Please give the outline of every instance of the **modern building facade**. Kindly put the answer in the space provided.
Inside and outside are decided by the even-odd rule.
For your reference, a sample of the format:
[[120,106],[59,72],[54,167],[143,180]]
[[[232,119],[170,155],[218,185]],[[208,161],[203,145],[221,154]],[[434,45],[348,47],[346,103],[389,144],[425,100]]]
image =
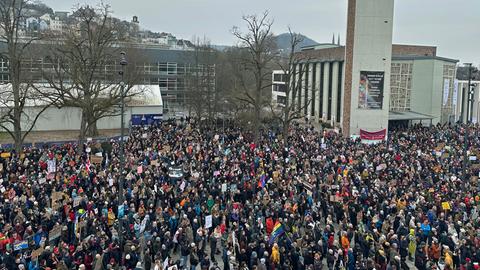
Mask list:
[[471,80],[471,85],[470,89],[472,97],[469,101],[468,94],[468,80],[455,80],[454,87],[454,95],[455,97],[453,101],[454,104],[455,118],[456,121],[467,122],[479,123],[480,119],[480,81]]
[[[295,70],[305,70],[301,76],[293,76],[293,82],[301,85],[301,91],[295,96],[287,96],[290,104],[298,104],[301,108],[305,107],[304,116],[318,122],[326,122],[341,129],[345,136],[359,135],[360,131],[375,132],[399,125],[403,126],[415,123],[431,124],[453,122],[459,118],[458,107],[459,97],[455,82],[457,60],[437,56],[437,47],[392,44],[394,0],[348,0],[347,40],[345,47],[337,44],[321,44],[303,48],[295,56],[302,61],[294,66]],[[279,90],[278,83],[274,79],[273,94],[273,101],[280,103],[284,96]],[[477,112],[472,108],[471,114]]]
[[[389,111],[387,120],[392,124],[404,124],[420,122],[430,124],[453,122],[459,117],[456,103],[461,101],[460,96],[455,97],[455,91],[456,60],[437,56],[436,47],[426,46],[398,45],[393,44],[391,50],[392,54],[390,67],[388,71],[390,84],[389,91],[383,94],[389,94],[388,102],[382,105]],[[300,102],[310,105],[305,112],[305,116],[318,122],[326,122],[338,127],[342,126],[344,114],[345,78],[345,47],[332,44],[321,44],[317,46],[304,48],[296,55],[304,60],[296,66],[298,70],[306,67],[303,78],[295,78],[295,81],[302,83],[303,88]],[[277,97],[283,95],[276,90],[278,82],[273,79],[274,86],[273,90],[274,102],[282,99]],[[370,121],[377,121],[376,116],[364,116]],[[299,97],[290,97],[294,102],[298,102]],[[358,106],[358,94],[355,98],[356,106]]]
[[[193,86],[191,82],[194,78],[200,79],[211,88],[215,88],[215,66],[213,56],[214,52],[202,52],[201,54],[195,50],[180,50],[165,48],[164,46],[149,44],[129,44],[129,48],[127,57],[130,65],[134,65],[141,77],[138,84],[145,85],[159,86],[163,101],[163,113],[173,117],[176,113],[188,114],[188,101],[189,97],[188,92]],[[34,51],[44,52],[45,55],[37,54],[33,57],[26,58],[22,65],[26,72],[34,73],[35,83],[46,83],[46,81],[42,76],[45,72],[52,68],[52,64],[44,57],[48,52],[45,44],[35,44]],[[103,77],[104,75],[106,80],[120,80],[119,74],[121,67],[118,62],[113,59],[111,63],[107,64],[100,72]],[[0,84],[5,84],[9,83],[9,77],[8,62],[4,59],[0,58]],[[5,44],[0,43],[0,50],[5,49]]]
[[279,106],[285,106],[287,97],[286,96],[286,83],[285,72],[281,70],[274,70],[272,73],[272,99],[273,103]]

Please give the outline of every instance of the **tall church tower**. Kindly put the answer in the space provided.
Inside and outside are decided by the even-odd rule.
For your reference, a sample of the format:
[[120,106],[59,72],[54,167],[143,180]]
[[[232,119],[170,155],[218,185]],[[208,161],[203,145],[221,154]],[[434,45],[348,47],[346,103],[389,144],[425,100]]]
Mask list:
[[345,76],[342,127],[344,136],[359,135],[361,130],[372,132],[382,131],[388,128],[390,93],[390,78],[392,47],[392,43],[394,0],[348,0],[348,11],[345,66]]

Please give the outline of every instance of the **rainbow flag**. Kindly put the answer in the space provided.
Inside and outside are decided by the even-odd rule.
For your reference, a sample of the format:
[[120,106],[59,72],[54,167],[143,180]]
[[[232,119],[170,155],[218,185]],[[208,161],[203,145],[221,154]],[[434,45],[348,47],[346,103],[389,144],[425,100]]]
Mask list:
[[264,174],[262,174],[259,181],[258,182],[258,187],[260,188],[264,188],[266,184],[266,175]]
[[277,222],[272,231],[271,236],[270,234],[269,244],[272,245],[278,237],[284,234],[285,234],[285,230],[283,225],[281,223]]

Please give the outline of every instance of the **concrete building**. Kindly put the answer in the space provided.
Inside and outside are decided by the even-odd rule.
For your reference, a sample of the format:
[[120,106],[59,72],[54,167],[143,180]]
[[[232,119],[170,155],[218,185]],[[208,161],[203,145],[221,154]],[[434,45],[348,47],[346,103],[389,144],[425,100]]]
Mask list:
[[[213,52],[202,52],[203,57],[199,57],[197,52],[189,50],[178,50],[169,48],[159,45],[138,43],[140,44],[125,44],[129,49],[129,65],[135,65],[138,71],[142,76],[139,84],[146,85],[155,85],[159,87],[163,103],[163,113],[169,117],[180,113],[184,115],[188,114],[188,101],[189,97],[188,92],[193,86],[188,82],[195,76],[204,76],[204,79],[209,82],[211,87],[215,87],[215,65],[212,58]],[[25,59],[23,65],[29,72],[37,73],[37,83],[47,83],[42,77],[45,70],[51,69],[51,63],[44,57],[40,54],[35,54],[35,57]],[[121,69],[117,59],[112,59],[112,62],[107,65],[99,71],[107,78],[112,78],[120,79],[118,74]],[[0,84],[4,84],[9,83],[8,68],[8,62],[0,57]],[[31,50],[48,54],[48,46],[37,42]],[[5,44],[0,42],[0,52],[5,49]]]
[[[140,94],[130,99],[127,99],[125,103],[125,127],[132,125],[138,125],[151,124],[163,120],[163,102],[159,86],[157,85],[135,85],[131,91]],[[73,107],[65,107],[60,109],[55,107],[49,107],[41,115],[34,126],[33,131],[77,130],[80,130],[81,120],[81,109]],[[22,122],[22,129],[25,130],[31,125],[30,119],[34,118],[45,104],[40,100],[28,100],[29,104],[25,107],[25,118]],[[97,123],[97,129],[119,129],[121,126],[121,118],[119,114],[118,116],[102,118]],[[11,92],[5,89],[11,87],[10,84],[0,85],[0,92],[5,93]],[[51,91],[48,86],[36,85],[45,92]],[[0,107],[0,113],[4,107]]]
[[[454,85],[453,101],[454,107],[454,116],[455,121],[459,121],[466,122],[471,120],[474,123],[479,123],[480,119],[480,81],[471,80],[471,85],[470,90],[473,98],[469,102],[468,97],[468,80],[455,80]],[[462,113],[462,108],[463,110],[463,116]]]
[[[392,44],[393,18],[394,0],[348,0],[347,45],[331,44],[321,44],[304,48],[296,55],[301,61],[296,65],[295,70],[306,70],[301,78],[293,78],[293,82],[302,83],[302,88],[297,97],[288,97],[290,103],[300,102],[305,107],[304,116],[318,122],[326,122],[342,129],[345,136],[358,136],[361,130],[368,132],[384,132],[389,126],[404,125],[415,123],[431,124],[453,122],[458,118],[458,95],[455,86],[456,68],[457,60],[437,56],[436,47],[429,46],[397,45]],[[281,83],[275,80],[272,90],[274,102],[280,103],[284,95],[278,90]],[[475,115],[475,109],[471,112]]]
[[[345,52],[344,77],[344,89],[342,123],[343,134],[347,136],[359,135],[361,130],[372,132],[388,129],[388,119],[390,96],[390,70],[392,54],[392,44],[394,0],[349,0],[347,15],[347,35]],[[335,106],[329,106],[328,111],[332,110]],[[334,65],[331,71],[335,72]],[[330,100],[328,104],[334,104]]]
[[285,76],[285,72],[281,70],[274,70],[272,74],[272,99],[273,103],[279,106],[285,106],[286,102],[286,89]]
[[[387,120],[393,125],[405,125],[420,122],[430,124],[453,122],[459,117],[455,104],[457,99],[454,95],[455,76],[457,60],[437,56],[435,47],[428,46],[392,45],[391,52],[391,64],[388,70],[390,85],[388,92],[389,96],[387,104],[384,99],[382,104],[388,112]],[[305,77],[302,81],[303,85],[307,85],[309,89],[305,89],[309,98],[315,97],[305,115],[318,122],[327,122],[341,128],[344,114],[345,78],[345,47],[332,44],[322,44],[317,46],[305,48],[297,54],[303,61],[297,68],[307,65]],[[273,80],[274,85],[272,91],[275,103],[282,92],[275,91],[279,82]],[[378,117],[370,115],[363,117],[372,122],[376,121]],[[358,94],[355,98],[358,107]],[[307,98],[301,102],[309,102]],[[382,124],[385,129],[387,124]],[[384,96],[388,93],[384,90]]]

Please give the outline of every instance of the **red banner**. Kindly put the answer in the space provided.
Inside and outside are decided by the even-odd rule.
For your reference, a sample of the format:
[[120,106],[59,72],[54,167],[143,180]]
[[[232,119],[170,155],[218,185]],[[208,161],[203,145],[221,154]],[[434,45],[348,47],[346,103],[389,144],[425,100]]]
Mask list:
[[386,136],[386,129],[374,132],[370,132],[360,129],[360,138],[363,140],[384,140]]

